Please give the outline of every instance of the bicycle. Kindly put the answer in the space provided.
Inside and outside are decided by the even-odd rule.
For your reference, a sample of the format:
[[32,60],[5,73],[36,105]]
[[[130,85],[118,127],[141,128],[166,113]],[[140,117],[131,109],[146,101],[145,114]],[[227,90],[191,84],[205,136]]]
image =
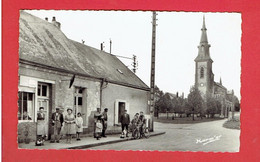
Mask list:
[[150,132],[148,127],[145,127],[141,133],[140,131],[140,137],[138,138],[146,137],[144,138],[149,138],[150,136]]
[[132,137],[135,139],[139,139],[140,137],[140,130],[138,126],[135,126],[132,130]]

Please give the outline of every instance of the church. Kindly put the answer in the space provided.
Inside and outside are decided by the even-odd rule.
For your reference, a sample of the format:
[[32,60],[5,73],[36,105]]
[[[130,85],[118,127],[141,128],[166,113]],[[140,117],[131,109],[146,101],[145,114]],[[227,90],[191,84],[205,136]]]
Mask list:
[[203,23],[201,31],[202,31],[201,36],[200,43],[198,47],[198,54],[194,61],[195,61],[195,87],[199,90],[203,98],[205,101],[207,96],[211,96],[217,99],[221,102],[222,106],[221,110],[220,117],[229,117],[230,112],[234,111],[234,92],[233,90],[229,91],[227,89],[223,84],[222,86],[222,82],[221,77],[219,82],[215,82],[214,79],[214,74],[212,70],[212,65],[213,61],[210,56],[210,49],[211,45],[208,42],[206,25],[205,24],[205,17],[203,17]]

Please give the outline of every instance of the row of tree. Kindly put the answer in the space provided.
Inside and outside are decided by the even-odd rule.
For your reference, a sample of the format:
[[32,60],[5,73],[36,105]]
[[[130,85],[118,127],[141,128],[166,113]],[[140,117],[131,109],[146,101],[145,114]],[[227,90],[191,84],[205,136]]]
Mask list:
[[207,102],[204,101],[198,89],[194,88],[195,87],[191,88],[190,93],[189,93],[187,98],[182,97],[178,97],[178,95],[173,95],[169,93],[165,93],[162,91],[157,87],[155,89],[156,100],[155,105],[155,116],[159,117],[158,116],[159,113],[168,113],[168,112],[176,114],[180,114],[182,117],[182,113],[187,115],[187,117],[192,115],[194,120],[194,114],[200,114],[198,115],[202,117],[202,116],[209,115],[213,118],[215,114],[220,114],[222,105],[220,101],[216,99],[211,96],[207,96]]

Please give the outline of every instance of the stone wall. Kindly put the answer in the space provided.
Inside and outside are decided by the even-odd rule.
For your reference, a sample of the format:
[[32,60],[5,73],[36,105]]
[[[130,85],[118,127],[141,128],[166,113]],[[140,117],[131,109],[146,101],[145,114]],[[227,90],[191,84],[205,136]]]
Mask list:
[[27,139],[28,137],[31,141],[35,141],[36,137],[36,123],[34,122],[20,122],[22,123],[18,123],[18,133],[17,131],[18,139],[18,143],[22,143],[25,142],[26,134],[28,133]]

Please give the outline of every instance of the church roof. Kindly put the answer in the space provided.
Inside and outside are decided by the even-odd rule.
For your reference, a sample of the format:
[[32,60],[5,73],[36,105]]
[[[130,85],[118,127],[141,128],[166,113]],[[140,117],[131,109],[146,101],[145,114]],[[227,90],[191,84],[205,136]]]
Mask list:
[[214,86],[216,86],[223,89],[227,90],[228,89],[221,84],[216,82],[214,82]]
[[133,87],[141,88],[146,90],[150,88],[129,69],[115,56],[100,50],[69,39],[67,38],[57,25],[41,19],[25,12],[21,10],[20,14],[19,25],[19,59],[50,67],[61,69],[68,71],[72,73],[82,74],[88,76],[98,78],[104,78],[108,81],[125,85],[129,85]]

